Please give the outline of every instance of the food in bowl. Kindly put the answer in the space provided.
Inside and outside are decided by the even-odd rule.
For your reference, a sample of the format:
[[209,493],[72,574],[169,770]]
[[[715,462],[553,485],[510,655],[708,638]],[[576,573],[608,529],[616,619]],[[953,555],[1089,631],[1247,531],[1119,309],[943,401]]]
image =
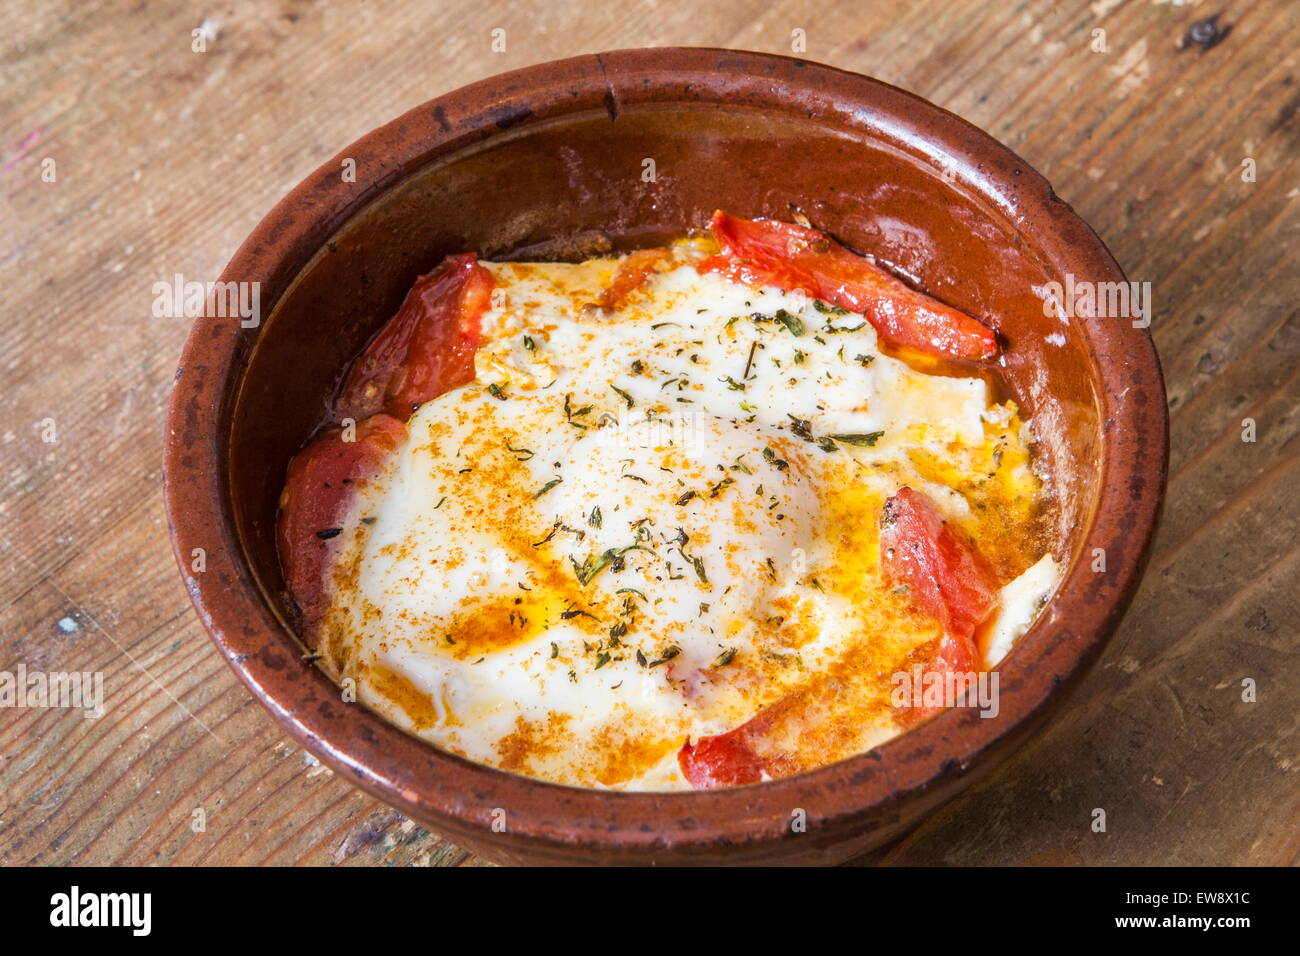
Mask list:
[[1062,570],[1051,553],[1049,488],[1035,468],[1032,429],[999,385],[996,335],[978,320],[941,303],[807,224],[744,220],[718,212],[706,232],[663,247],[576,263],[485,262],[470,253],[451,256],[423,278],[349,369],[335,403],[333,423],[293,459],[281,498],[277,537],[286,584],[318,663],[356,699],[415,736],[474,761],[545,780],[586,787],[669,790],[741,785],[795,774],[869,750],[954,701],[953,688],[998,665],[1056,587]]

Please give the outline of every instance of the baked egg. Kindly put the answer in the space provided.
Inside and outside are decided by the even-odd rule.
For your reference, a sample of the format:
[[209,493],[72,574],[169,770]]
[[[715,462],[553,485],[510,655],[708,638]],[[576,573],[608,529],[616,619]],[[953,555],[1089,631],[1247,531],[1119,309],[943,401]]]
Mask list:
[[[390,426],[363,474],[321,480],[350,490],[310,545],[321,549],[318,564],[285,576],[321,575],[322,592],[310,629],[320,663],[352,698],[439,748],[500,769],[578,787],[667,790],[748,782],[796,773],[863,752],[910,727],[922,713],[899,708],[898,678],[937,660],[977,672],[996,667],[1054,590],[1061,573],[1044,536],[1047,495],[1034,466],[1032,429],[983,368],[884,346],[875,323],[840,305],[836,290],[766,276],[709,267],[720,252],[716,233],[648,253],[570,263],[482,262],[479,319],[454,385],[427,399],[384,406],[405,419]],[[408,372],[384,391],[358,378],[356,408],[399,393],[426,372]],[[961,603],[971,574],[985,582],[972,614]],[[924,548],[906,536],[928,523],[934,534]],[[297,504],[292,468],[284,515]],[[947,652],[957,631],[966,656]]]

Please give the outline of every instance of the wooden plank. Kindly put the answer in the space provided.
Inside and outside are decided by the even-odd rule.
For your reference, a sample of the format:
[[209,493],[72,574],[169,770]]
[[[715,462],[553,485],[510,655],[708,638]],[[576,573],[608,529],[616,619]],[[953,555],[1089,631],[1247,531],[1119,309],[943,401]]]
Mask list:
[[[174,275],[215,276],[240,240],[287,189],[348,141],[435,94],[505,69],[580,52],[644,45],[721,45],[790,53],[792,30],[805,31],[808,57],[898,83],[974,121],[1026,156],[1103,236],[1133,279],[1153,284],[1155,338],[1165,366],[1174,426],[1169,501],[1149,574],[1120,632],[1063,716],[985,781],[870,863],[1295,863],[1300,850],[1296,687],[1298,415],[1300,171],[1300,6],[1281,0],[1193,3],[936,0],[823,4],[746,2],[552,5],[531,10],[482,3],[218,4],[206,16],[214,38],[204,54],[190,50],[202,17],[180,2],[23,5],[11,0],[0,52],[0,270],[3,485],[0,504],[0,666],[104,671],[107,711],[99,721],[58,710],[0,710],[0,863],[461,865],[479,862],[338,780],[286,740],[211,648],[180,587],[165,540],[158,459],[161,417],[186,323],[149,317],[152,282]],[[1212,48],[1180,44],[1192,22],[1214,13],[1229,33]],[[1107,810],[1108,832],[1090,830],[1095,807]],[[506,51],[492,52],[490,30],[507,29]],[[1242,679],[1257,681],[1258,702],[1241,700]],[[41,182],[43,159],[56,161],[57,182]],[[1241,441],[1245,418],[1256,421],[1257,442]]]

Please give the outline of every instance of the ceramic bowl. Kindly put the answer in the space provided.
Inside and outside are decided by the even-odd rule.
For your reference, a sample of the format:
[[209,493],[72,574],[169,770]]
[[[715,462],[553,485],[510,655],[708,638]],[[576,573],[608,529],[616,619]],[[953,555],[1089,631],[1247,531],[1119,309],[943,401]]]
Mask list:
[[[166,501],[175,552],[190,596],[212,639],[250,690],[294,739],[348,780],[457,843],[498,861],[542,863],[828,863],[849,859],[896,837],[988,769],[1039,727],[1110,636],[1136,588],[1161,506],[1167,463],[1167,415],[1159,364],[1148,333],[1126,317],[1055,317],[1043,305],[1051,282],[1124,282],[1123,274],[1098,237],[1023,160],[960,118],[885,83],[798,59],[717,49],[645,49],[578,57],[506,73],[434,99],[367,135],[318,169],[272,210],[235,254],[220,281],[259,283],[261,316],[257,325],[211,314],[196,321],[177,373],[165,442]],[[320,425],[345,366],[398,305],[415,278],[450,253],[472,250],[487,258],[577,258],[653,244],[703,225],[716,207],[746,217],[806,217],[857,250],[871,253],[930,293],[992,323],[1003,340],[1002,378],[1034,425],[1057,500],[1057,553],[1069,567],[1057,594],[1000,668],[1000,712],[994,719],[956,708],[865,754],[789,779],[709,792],[649,794],[567,788],[505,773],[440,752],[352,703],[313,665],[288,624],[274,542],[276,504],[288,461]]]

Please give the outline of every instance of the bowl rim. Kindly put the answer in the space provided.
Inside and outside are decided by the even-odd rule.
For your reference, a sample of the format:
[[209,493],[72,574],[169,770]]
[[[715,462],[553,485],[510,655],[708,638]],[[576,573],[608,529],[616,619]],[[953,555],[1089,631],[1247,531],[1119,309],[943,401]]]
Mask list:
[[[563,854],[579,846],[638,855],[768,843],[789,835],[792,810],[806,810],[808,831],[896,820],[899,805],[932,790],[968,768],[1036,714],[1098,654],[1136,591],[1163,500],[1168,460],[1168,417],[1159,362],[1149,332],[1115,320],[1085,320],[1099,414],[1101,469],[1093,518],[1075,553],[1105,547],[1108,573],[1097,575],[1077,559],[1002,673],[999,716],[982,720],[969,708],[951,709],[870,751],[796,776],[734,789],[675,793],[621,792],[569,787],[512,774],[438,751],[360,706],[343,705],[330,679],[289,652],[298,640],[283,624],[248,565],[232,516],[227,469],[228,441],[239,385],[260,328],[245,331],[234,319],[196,318],[174,380],[164,439],[164,496],[173,550],[192,603],[211,638],[251,692],[298,743],[358,787],[453,838]],[[1100,239],[1027,163],[974,125],[906,91],[865,76],[788,56],[704,47],[664,47],[591,54],[530,66],[478,81],[416,107],[357,140],[304,179],[269,212],[235,253],[219,281],[259,281],[275,300],[334,232],[367,204],[432,162],[520,125],[602,107],[614,122],[620,110],[646,103],[723,104],[733,98],[758,97],[776,111],[819,109],[819,121],[884,133],[927,162],[941,154],[969,194],[991,204],[1015,226],[1033,230],[1038,247],[1079,274],[1107,281],[1128,281]],[[343,158],[356,159],[356,183],[342,184],[339,170]],[[189,570],[194,548],[205,551],[204,573]],[[507,811],[508,833],[496,833],[500,809]],[[1113,455],[1122,444],[1142,452]]]

